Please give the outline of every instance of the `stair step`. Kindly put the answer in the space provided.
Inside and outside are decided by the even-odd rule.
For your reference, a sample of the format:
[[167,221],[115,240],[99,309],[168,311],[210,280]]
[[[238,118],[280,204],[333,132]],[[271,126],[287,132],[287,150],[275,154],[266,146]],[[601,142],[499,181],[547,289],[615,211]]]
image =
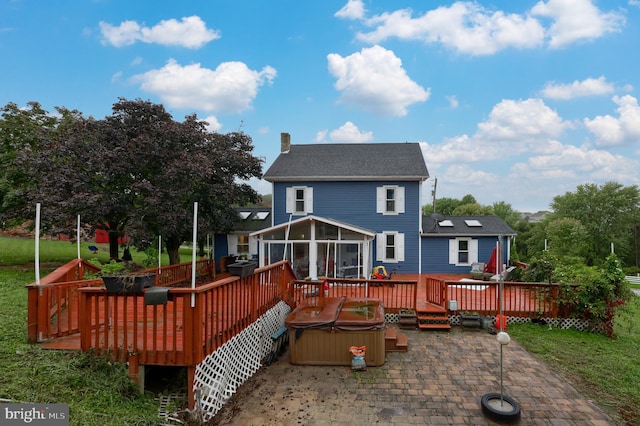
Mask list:
[[451,325],[448,323],[422,323],[418,324],[419,329],[424,330],[447,330],[451,329]]
[[388,340],[393,340],[397,339],[397,335],[398,333],[396,328],[394,327],[386,327],[385,330],[385,339]]
[[407,348],[408,350],[408,336],[402,333],[398,333],[398,335],[396,343],[396,347],[401,348]]

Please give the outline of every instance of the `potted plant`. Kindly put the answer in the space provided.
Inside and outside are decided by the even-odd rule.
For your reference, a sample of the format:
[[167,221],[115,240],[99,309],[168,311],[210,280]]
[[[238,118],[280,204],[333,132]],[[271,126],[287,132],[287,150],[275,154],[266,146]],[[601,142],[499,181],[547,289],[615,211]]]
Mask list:
[[156,274],[152,272],[140,272],[141,266],[129,261],[117,261],[113,260],[106,264],[98,265],[101,269],[99,275],[103,282],[108,293],[141,293],[145,288],[153,286]]

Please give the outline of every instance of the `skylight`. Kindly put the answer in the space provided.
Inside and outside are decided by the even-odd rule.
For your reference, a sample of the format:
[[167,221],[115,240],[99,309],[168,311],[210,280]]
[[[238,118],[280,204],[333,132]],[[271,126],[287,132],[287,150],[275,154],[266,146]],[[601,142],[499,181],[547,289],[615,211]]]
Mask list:
[[248,218],[251,214],[251,212],[241,211],[240,213],[239,211],[239,216],[244,220]]
[[267,218],[269,214],[269,212],[257,212],[255,218],[254,216],[254,220],[263,220]]
[[438,223],[438,225],[442,227],[452,227],[454,226],[451,220],[444,220]]
[[477,220],[465,220],[466,225],[470,227],[482,227],[482,224]]

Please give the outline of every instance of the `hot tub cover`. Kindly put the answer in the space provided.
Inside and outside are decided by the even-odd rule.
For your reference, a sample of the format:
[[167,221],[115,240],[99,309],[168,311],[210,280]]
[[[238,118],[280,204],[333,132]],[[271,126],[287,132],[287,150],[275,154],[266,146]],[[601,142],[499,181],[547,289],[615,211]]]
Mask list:
[[366,298],[331,297],[323,298],[314,297],[305,300],[288,315],[285,321],[285,328],[290,329],[306,329],[310,328],[317,329],[354,331],[359,330],[377,330],[385,327],[384,307],[382,301],[378,299]]

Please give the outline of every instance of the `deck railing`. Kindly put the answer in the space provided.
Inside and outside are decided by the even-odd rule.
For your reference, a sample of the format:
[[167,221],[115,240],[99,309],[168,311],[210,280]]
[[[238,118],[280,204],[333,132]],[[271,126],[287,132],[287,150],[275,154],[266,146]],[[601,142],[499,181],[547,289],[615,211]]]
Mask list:
[[[41,279],[39,284],[33,283],[26,286],[28,293],[28,341],[32,343],[73,334],[79,332],[79,316],[78,289],[85,287],[101,287],[103,283],[101,279],[86,280],[82,278],[88,273],[97,273],[101,269],[82,259],[74,259]],[[151,268],[144,271],[156,273],[155,286],[169,286],[189,280],[191,276],[192,263],[187,263],[157,268]],[[211,262],[203,259],[196,262],[197,277],[206,276],[211,276],[212,271]]]
[[195,288],[181,287],[167,289],[167,304],[145,305],[144,294],[107,294],[103,288],[80,288],[80,327],[81,349],[107,355],[116,360],[125,361],[135,355],[139,364],[178,365],[193,366],[240,332],[284,298],[294,277],[294,273],[288,262],[284,261],[255,270],[255,274],[245,277],[231,277],[200,285]]
[[[304,299],[312,297],[334,297],[345,296],[357,298],[374,298],[382,300],[386,312],[396,312],[402,309],[414,308],[417,292],[417,282],[409,280],[372,280],[329,278],[325,280],[312,281],[302,280],[297,280],[292,283],[290,298],[296,305]],[[327,286],[325,289],[325,281]]]
[[[570,316],[571,308],[558,302],[561,291],[573,291],[573,287],[562,287],[558,284],[552,283],[537,283],[503,282],[502,305],[503,314],[507,316],[556,318]],[[487,315],[494,315],[500,312],[499,289],[500,283],[495,281],[471,282],[450,281],[428,278],[427,293],[428,302],[442,306],[449,310],[449,301],[456,301],[457,311],[472,311]]]

